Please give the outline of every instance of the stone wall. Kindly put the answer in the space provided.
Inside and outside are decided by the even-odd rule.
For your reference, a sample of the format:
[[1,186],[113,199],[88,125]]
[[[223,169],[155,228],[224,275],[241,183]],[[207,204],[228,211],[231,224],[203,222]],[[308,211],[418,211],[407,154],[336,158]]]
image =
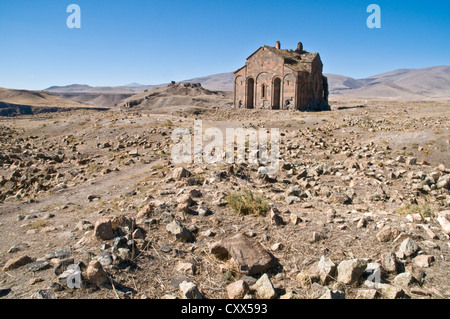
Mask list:
[[234,77],[234,101],[235,107],[242,108],[298,110],[314,110],[328,104],[327,98],[328,94],[327,87],[322,74],[322,63],[318,55],[312,60],[301,65],[303,70],[299,70],[286,65],[283,57],[266,47],[261,47],[248,58],[244,67],[235,72]]

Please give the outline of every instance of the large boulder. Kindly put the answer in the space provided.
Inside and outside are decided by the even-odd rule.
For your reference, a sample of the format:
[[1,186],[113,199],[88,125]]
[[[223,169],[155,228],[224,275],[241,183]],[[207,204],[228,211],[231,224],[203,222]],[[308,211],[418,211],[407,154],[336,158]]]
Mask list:
[[89,264],[86,270],[86,274],[85,275],[88,282],[95,285],[100,286],[107,284],[109,281],[108,275],[107,274],[103,268],[101,263],[97,260],[92,260]]
[[362,259],[352,259],[350,260],[345,260],[340,263],[337,268],[338,275],[337,280],[338,281],[345,284],[351,284],[357,282],[361,276],[364,272],[367,266],[367,262]]
[[94,236],[96,239],[105,240],[109,240],[114,238],[114,234],[112,224],[110,219],[106,219],[104,218],[99,220],[95,223],[94,232]]
[[256,240],[249,238],[241,233],[231,237],[226,238],[212,245],[210,248],[211,253],[219,259],[227,259],[231,257],[237,265],[240,271],[248,275],[263,273],[275,266],[275,260]]
[[35,261],[36,260],[28,256],[20,256],[22,257],[13,258],[7,261],[2,270],[4,272],[22,267],[23,266],[31,263]]

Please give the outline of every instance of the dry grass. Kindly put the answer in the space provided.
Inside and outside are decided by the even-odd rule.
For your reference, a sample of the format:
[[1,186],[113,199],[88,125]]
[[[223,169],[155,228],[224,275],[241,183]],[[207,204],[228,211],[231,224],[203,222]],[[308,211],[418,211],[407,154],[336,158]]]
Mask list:
[[238,215],[250,215],[265,216],[269,208],[268,203],[264,196],[260,195],[255,196],[250,190],[246,189],[240,192],[229,194],[225,199],[227,202]]
[[43,220],[39,220],[37,221],[36,221],[30,224],[30,229],[39,229],[44,227],[47,226],[47,222]]
[[423,204],[419,205],[415,204],[408,204],[398,209],[397,212],[401,215],[416,214],[420,214],[423,218],[428,217],[432,217],[433,213],[429,205],[427,204]]

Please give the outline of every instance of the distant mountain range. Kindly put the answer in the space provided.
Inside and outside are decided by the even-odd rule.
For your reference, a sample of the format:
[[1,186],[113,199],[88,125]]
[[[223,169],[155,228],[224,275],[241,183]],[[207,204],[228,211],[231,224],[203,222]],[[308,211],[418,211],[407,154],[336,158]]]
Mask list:
[[435,66],[431,67],[418,69],[399,69],[394,71],[388,72],[362,79],[356,79],[339,75],[331,74],[325,74],[328,78],[330,95],[342,95],[351,97],[366,98],[381,98],[420,99],[446,99],[450,100],[450,66]]
[[[346,96],[358,98],[380,98],[403,99],[450,99],[450,66],[434,66],[420,69],[401,69],[361,79],[356,79],[342,75],[330,74],[324,74],[328,77],[330,96]],[[114,87],[95,87],[77,84],[59,87],[55,86],[45,90],[55,95],[89,105],[104,106],[113,106],[120,101],[135,94],[166,85],[143,85],[136,83],[131,83],[127,85]],[[215,91],[233,91],[233,73],[229,72],[190,79],[181,82],[201,83],[204,88]]]
[[[435,66],[421,69],[401,69],[376,75],[362,79],[356,79],[345,76],[333,74],[326,74],[329,84],[330,98],[337,97],[394,99],[413,100],[443,100],[450,101],[450,66]],[[35,91],[4,89],[0,89],[0,114],[12,114],[33,107],[44,108],[48,109],[54,107],[72,108],[95,107],[113,107],[122,103],[133,96],[165,86],[167,84],[153,85],[144,85],[137,83],[131,83],[126,85],[113,87],[114,86],[93,87],[88,85],[76,84],[65,86],[52,86],[43,91]],[[205,89],[213,91],[233,91],[233,73],[231,72],[190,79],[182,82],[201,83]]]
[[10,116],[28,114],[34,114],[46,112],[67,111],[77,109],[103,109],[98,107],[79,103],[72,100],[64,99],[44,91],[17,90],[0,88],[0,116]]

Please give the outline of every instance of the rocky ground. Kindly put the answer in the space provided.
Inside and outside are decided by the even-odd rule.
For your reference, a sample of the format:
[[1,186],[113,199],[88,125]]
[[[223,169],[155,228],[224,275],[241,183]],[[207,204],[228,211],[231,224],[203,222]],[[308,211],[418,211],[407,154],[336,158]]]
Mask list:
[[[428,102],[407,103],[379,101],[332,100],[332,111],[316,113],[247,110],[175,107],[144,113],[84,110],[0,120],[0,155],[0,297],[8,298],[321,298],[450,298],[450,160],[450,108],[448,104]],[[233,127],[280,128],[282,165],[275,175],[267,175],[255,164],[197,164],[175,165],[171,162],[172,132],[179,127],[193,128],[193,119],[203,120],[203,129]],[[229,197],[244,191],[262,201],[259,214],[238,214],[233,208]]]

